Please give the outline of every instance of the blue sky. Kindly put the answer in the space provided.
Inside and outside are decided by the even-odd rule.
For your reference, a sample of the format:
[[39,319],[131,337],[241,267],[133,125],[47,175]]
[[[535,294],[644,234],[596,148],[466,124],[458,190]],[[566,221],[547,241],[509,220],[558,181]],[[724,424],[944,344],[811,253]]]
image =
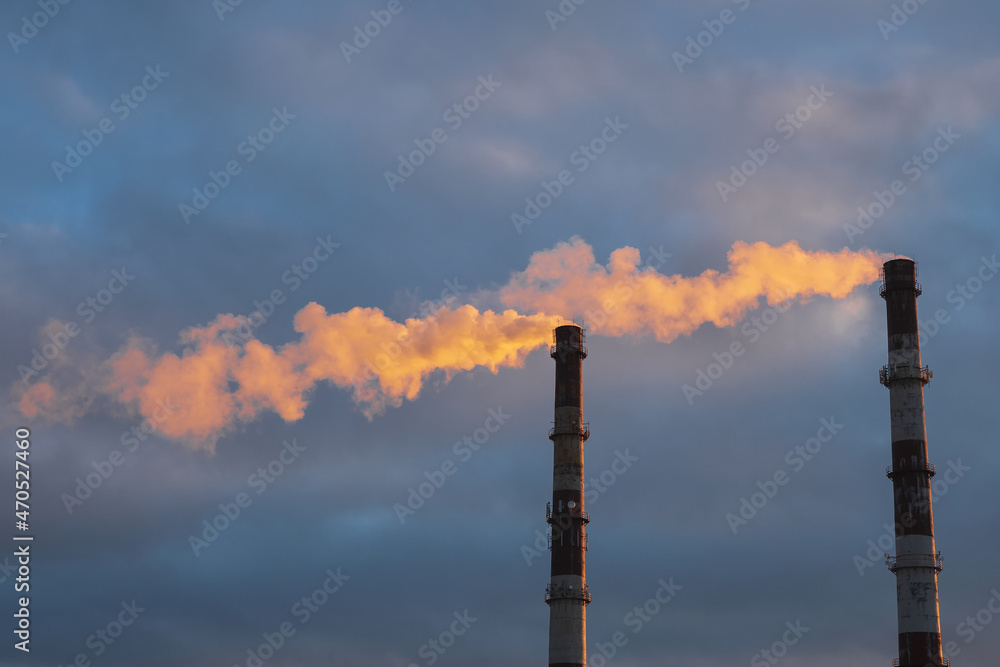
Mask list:
[[[67,322],[80,328],[40,378],[103,361],[135,335],[180,354],[179,333],[225,314],[248,315],[277,288],[287,297],[253,336],[275,347],[295,339],[293,315],[311,301],[333,313],[371,306],[400,321],[451,288],[463,304],[499,289],[537,253],[579,235],[603,264],[615,249],[632,246],[667,275],[723,270],[734,242],[798,243],[810,251],[873,250],[916,257],[924,292],[918,304],[928,337],[922,354],[936,375],[925,391],[938,543],[946,562],[940,585],[943,640],[956,643],[955,665],[986,665],[1000,650],[1000,619],[969,630],[999,588],[995,374],[1000,287],[991,267],[1000,248],[995,156],[1000,145],[1000,10],[993,2],[897,3],[915,11],[892,32],[893,2],[582,2],[565,21],[551,23],[559,2],[435,3],[339,2],[244,2],[223,12],[209,0],[146,4],[111,1],[44,3],[15,0],[1,8],[4,143],[0,166],[0,288],[4,386],[0,428],[32,431],[32,652],[3,647],[0,665],[69,665],[81,653],[95,665],[240,665],[286,622],[295,630],[265,664],[383,666],[442,665],[545,664],[547,556],[530,557],[551,491],[552,360],[538,349],[520,367],[436,377],[415,398],[369,421],[347,391],[321,383],[302,419],[287,422],[268,412],[217,441],[214,454],[156,434],[127,435],[143,418],[126,406],[95,402],[69,424],[26,419],[17,412],[18,370]],[[857,566],[892,521],[887,393],[877,380],[886,356],[884,306],[874,283],[839,301],[820,296],[775,315],[763,304],[733,328],[707,325],[666,345],[649,336],[589,337],[584,372],[588,478],[614,480],[589,501],[589,653],[623,629],[629,640],[608,663],[624,667],[749,664],[798,620],[810,630],[779,660],[784,665],[888,664],[896,655],[895,582],[882,563]],[[780,470],[790,479],[735,535],[725,517]],[[682,390],[737,340],[747,349],[703,395],[689,402]],[[457,470],[403,523],[393,509],[448,461]],[[439,128],[447,138],[392,190],[384,176]],[[637,632],[625,619],[670,579],[683,588]],[[581,172],[572,158],[610,119],[628,126]],[[512,221],[565,169],[575,178],[528,226]],[[819,431],[825,419],[844,426],[802,467],[785,458]],[[492,409],[511,415],[467,460],[454,446],[483,427]],[[86,499],[68,509],[64,498],[118,452],[122,460]],[[239,516],[197,554],[190,538],[243,498]],[[340,245],[298,284],[288,275],[316,249],[319,237]],[[92,639],[133,602],[143,610],[114,642]],[[465,612],[475,619],[442,655],[425,648]],[[458,126],[448,110],[475,94],[483,79],[494,81]],[[374,16],[386,22],[358,53],[345,48]],[[182,205],[194,206],[215,176],[226,185],[186,222]],[[307,615],[292,611],[303,597],[328,600]],[[705,45],[678,68],[690,39]],[[611,466],[620,455],[637,459],[620,474]],[[858,207],[873,215],[862,230]]]

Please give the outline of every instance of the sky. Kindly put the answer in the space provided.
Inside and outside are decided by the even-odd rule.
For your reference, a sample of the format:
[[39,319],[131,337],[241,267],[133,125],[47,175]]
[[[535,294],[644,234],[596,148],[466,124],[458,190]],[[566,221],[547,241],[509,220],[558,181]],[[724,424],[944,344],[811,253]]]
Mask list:
[[[1000,6],[984,1],[705,2],[343,2],[10,0],[0,8],[3,148],[0,159],[1,428],[5,442],[30,442],[30,653],[15,649],[15,541],[0,556],[5,616],[0,665],[385,667],[547,664],[545,502],[551,498],[553,363],[546,350],[551,326],[573,320],[586,326],[589,357],[583,362],[588,528],[588,650],[591,667],[889,664],[897,656],[895,583],[883,560],[893,547],[888,393],[877,378],[886,357],[885,306],[877,291],[880,260],[905,255],[918,263],[923,360],[935,374],[925,391],[937,542],[946,566],[939,578],[942,639],[955,666],[993,665],[1000,643],[1000,531],[995,375],[1000,306],[1000,205],[994,157],[1000,147]],[[620,276],[640,277],[645,288],[606,299]],[[417,333],[411,346],[386,343],[402,328]],[[4,467],[13,477],[16,445],[8,444]],[[378,371],[357,380],[366,360]]]

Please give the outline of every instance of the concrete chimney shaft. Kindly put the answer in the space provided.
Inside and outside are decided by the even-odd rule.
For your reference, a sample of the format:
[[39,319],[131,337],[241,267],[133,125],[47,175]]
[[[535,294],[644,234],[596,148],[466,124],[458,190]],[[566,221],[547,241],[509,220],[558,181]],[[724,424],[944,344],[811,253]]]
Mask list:
[[547,520],[551,527],[551,580],[546,592],[546,600],[550,608],[549,645],[549,667],[584,667],[586,663],[586,609],[591,597],[586,583],[585,556],[587,547],[585,526],[590,520],[584,509],[584,443],[590,434],[582,414],[582,361],[587,356],[582,329],[574,324],[556,327],[550,353],[556,362],[554,425],[549,434],[554,446],[553,497],[547,509]]
[[921,292],[914,262],[908,259],[896,259],[884,263],[881,294],[887,303],[888,363],[880,372],[880,380],[890,391],[892,463],[887,473],[893,484],[896,536],[896,556],[887,558],[890,569],[897,576],[899,667],[922,667],[945,664],[942,651],[938,599],[937,575],[943,566],[935,544],[931,495],[931,479],[935,470],[928,462],[923,389],[933,375],[921,362],[916,301]]

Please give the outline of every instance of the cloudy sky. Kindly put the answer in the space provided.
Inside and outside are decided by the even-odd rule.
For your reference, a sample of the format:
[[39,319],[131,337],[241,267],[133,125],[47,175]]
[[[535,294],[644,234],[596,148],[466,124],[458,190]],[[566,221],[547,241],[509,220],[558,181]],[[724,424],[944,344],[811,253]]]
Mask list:
[[[298,343],[309,317],[370,307],[396,323],[464,307],[541,311],[514,294],[547,251],[592,250],[584,271],[615,271],[611,253],[666,276],[726,272],[734,243],[799,244],[804,251],[870,258],[868,250],[916,257],[923,286],[924,360],[936,374],[925,393],[938,544],[946,565],[940,579],[941,630],[955,665],[987,665],[1000,651],[1000,623],[987,606],[1000,592],[996,384],[1000,233],[995,157],[1000,146],[1000,8],[989,2],[677,2],[536,2],[472,3],[189,0],[155,3],[10,0],[0,10],[4,126],[0,181],[0,289],[4,438],[31,429],[31,653],[16,651],[8,615],[1,665],[207,666],[246,665],[386,667],[545,664],[547,657],[545,503],[551,496],[552,359],[536,344],[498,366],[432,372],[397,396],[320,378],[289,405],[261,391],[235,405],[225,423],[181,428],[193,403],[218,414],[186,366],[176,367],[181,389],[161,404],[121,383],[108,398],[112,360],[187,359],[227,326],[233,356]],[[672,337],[647,329],[602,336],[600,313],[571,310],[548,315],[586,319],[590,355],[584,364],[589,530],[588,650],[594,667],[617,631],[628,639],[606,663],[622,666],[771,664],[760,652],[774,649],[784,666],[889,665],[896,654],[895,582],[882,561],[892,520],[887,393],[876,374],[886,358],[884,306],[875,277],[836,278],[846,295],[794,298],[790,307],[739,309],[729,327],[707,323]],[[15,610],[12,546],[1,561],[6,615]],[[674,598],[642,619],[635,614],[664,584],[673,584]],[[762,487],[773,496],[743,523],[732,520]],[[32,394],[50,409],[25,417],[23,395]],[[811,438],[831,433],[817,452],[800,454]],[[247,383],[222,375],[223,393]],[[786,623],[803,629],[787,647]]]

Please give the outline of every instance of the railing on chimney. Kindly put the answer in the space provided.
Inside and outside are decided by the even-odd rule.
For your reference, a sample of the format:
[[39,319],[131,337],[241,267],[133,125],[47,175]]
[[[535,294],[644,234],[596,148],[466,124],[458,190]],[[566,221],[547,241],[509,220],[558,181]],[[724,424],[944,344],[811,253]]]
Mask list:
[[936,465],[931,464],[923,468],[916,468],[904,467],[902,466],[897,468],[891,465],[886,468],[886,475],[889,479],[893,479],[894,475],[897,474],[909,472],[918,472],[925,473],[932,477],[936,474]]
[[589,427],[589,422],[584,422],[579,424],[573,424],[567,428],[562,428],[557,430],[554,426],[548,430],[548,437],[550,440],[554,440],[556,436],[567,435],[576,435],[580,437],[584,440],[588,439],[590,434]]
[[933,376],[933,372],[929,370],[928,366],[917,367],[909,364],[895,364],[891,366],[885,365],[879,372],[880,383],[887,387],[897,380],[910,379],[919,379],[922,385],[926,385]]
[[579,600],[588,605],[591,601],[591,596],[587,585],[583,585],[582,588],[576,588],[571,585],[559,585],[549,584],[546,586],[545,599],[547,603],[555,599],[574,599]]
[[[910,566],[919,567],[932,567],[940,572],[943,568],[943,560],[939,551],[934,557],[926,556],[932,559],[932,566],[925,563],[911,563]],[[890,571],[894,573],[901,567],[898,562],[898,557],[886,554],[886,563]],[[914,556],[907,557],[911,562]],[[925,558],[924,556],[918,556],[915,558]]]
[[[576,508],[567,508],[565,514],[569,514],[573,518],[577,518],[582,519],[583,523],[589,523],[590,519],[589,513],[586,512],[572,511]],[[546,519],[547,523],[553,523],[555,514],[553,512],[551,502],[546,502]]]

